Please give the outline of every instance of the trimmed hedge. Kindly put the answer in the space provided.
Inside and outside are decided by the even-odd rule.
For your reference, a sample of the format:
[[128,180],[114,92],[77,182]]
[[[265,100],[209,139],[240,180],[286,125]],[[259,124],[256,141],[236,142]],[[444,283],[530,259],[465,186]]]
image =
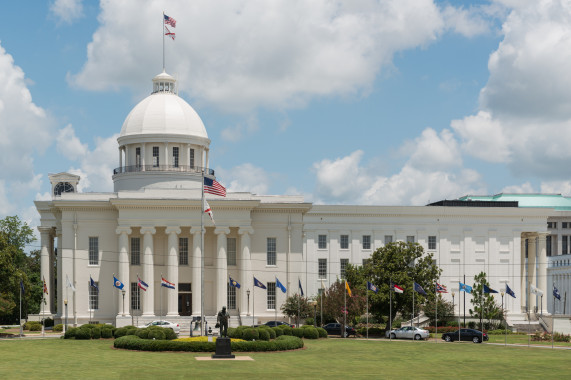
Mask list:
[[91,339],[91,329],[85,328],[78,328],[76,331],[74,336],[76,340],[87,340]]
[[[380,336],[384,337],[385,335],[385,330],[384,328],[376,327],[370,327],[368,331],[369,336]],[[367,336],[367,329],[366,327],[362,327],[358,329],[358,333],[363,336]]]
[[113,330],[109,328],[105,328],[101,330],[101,338],[108,339],[113,338]]
[[91,329],[91,339],[100,339],[101,337],[101,329],[98,327],[96,327]]
[[75,335],[76,333],[79,328],[75,327],[71,327],[67,329],[65,334],[64,335],[64,339],[68,339],[75,338]]
[[304,334],[304,329],[302,328],[296,328],[292,329],[292,335],[299,338],[303,338]]
[[270,334],[268,330],[269,329],[265,329],[262,328],[258,329],[259,338],[260,340],[269,341],[270,339]]
[[317,330],[319,334],[319,337],[322,338],[327,338],[328,336],[327,331],[324,329],[320,327],[318,327]]
[[148,333],[148,339],[153,340],[165,340],[165,334],[162,328],[160,329],[162,330],[156,329],[150,329]]
[[53,329],[54,332],[62,332],[63,330],[63,324],[58,324],[54,326]]
[[307,339],[318,339],[319,337],[319,333],[316,328],[312,327],[308,328],[302,329],[304,334],[303,337]]
[[[175,351],[198,352],[215,352],[215,342],[188,342],[157,340],[145,340],[135,336],[130,335],[119,338],[114,341],[114,347],[125,349],[147,351]],[[303,347],[303,340],[295,337],[287,336],[282,336],[272,341],[258,341],[236,342],[231,342],[231,348],[233,352],[251,352],[278,351],[298,349]]]
[[245,330],[244,331],[241,339],[248,340],[246,341],[258,340],[259,338],[259,330],[254,328],[249,328]]
[[281,325],[277,328],[279,328],[283,330],[283,335],[292,335],[293,328],[287,325]]
[[277,326],[273,327],[272,326],[271,330],[274,331],[276,337],[280,337],[280,336],[284,335],[284,330],[280,328]]

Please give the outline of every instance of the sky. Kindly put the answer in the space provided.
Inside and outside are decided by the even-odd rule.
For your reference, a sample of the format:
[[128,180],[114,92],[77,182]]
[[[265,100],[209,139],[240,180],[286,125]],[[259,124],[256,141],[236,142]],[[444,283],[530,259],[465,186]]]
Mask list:
[[164,39],[166,71],[178,78],[179,93],[201,116],[210,139],[210,166],[216,170],[217,179],[231,191],[249,191],[256,194],[296,194],[315,204],[416,205],[473,194],[534,192],[571,194],[571,0],[272,0],[100,0],[20,0],[0,4],[0,217],[16,215],[33,226],[40,222],[33,201],[51,199],[48,173],[70,172],[81,175],[80,192],[112,192],[112,170],[119,166],[117,138],[129,110],[151,93],[151,79],[162,71],[163,12],[176,20],[176,40]]

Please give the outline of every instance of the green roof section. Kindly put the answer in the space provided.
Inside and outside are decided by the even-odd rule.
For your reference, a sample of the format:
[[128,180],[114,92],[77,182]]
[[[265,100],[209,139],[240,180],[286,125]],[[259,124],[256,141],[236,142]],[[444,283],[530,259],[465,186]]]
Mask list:
[[571,198],[563,196],[560,194],[522,193],[516,193],[512,194],[500,193],[495,195],[467,195],[458,199],[462,201],[517,201],[520,208],[522,207],[551,208],[560,211],[571,211]]

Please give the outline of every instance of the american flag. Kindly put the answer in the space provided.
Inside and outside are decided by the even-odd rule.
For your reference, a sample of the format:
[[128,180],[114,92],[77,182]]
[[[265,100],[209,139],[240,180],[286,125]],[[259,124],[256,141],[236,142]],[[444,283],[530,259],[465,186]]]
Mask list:
[[441,293],[447,293],[447,289],[446,286],[444,286],[440,284],[436,283],[436,292]]
[[214,179],[208,178],[209,177],[204,177],[204,192],[215,195],[220,195],[218,196],[226,197],[226,188]]
[[173,18],[166,15],[164,15],[164,21],[165,25],[171,25],[172,27],[176,27],[176,20]]
[[165,24],[165,28],[166,30],[165,35],[171,37],[174,41],[175,39],[175,35],[176,37],[175,33],[171,32]]

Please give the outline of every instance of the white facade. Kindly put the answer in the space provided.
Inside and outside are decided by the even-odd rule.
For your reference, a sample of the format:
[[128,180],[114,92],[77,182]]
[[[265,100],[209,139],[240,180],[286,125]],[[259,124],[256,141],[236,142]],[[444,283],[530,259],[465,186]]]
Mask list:
[[[327,286],[340,277],[342,263],[360,264],[388,240],[397,241],[415,240],[432,253],[443,272],[440,282],[458,294],[458,280],[473,284],[473,277],[481,271],[486,271],[492,288],[502,291],[507,283],[519,298],[505,297],[505,307],[511,315],[522,315],[527,305],[536,306],[535,298],[525,297],[527,278],[541,288],[547,280],[546,238],[549,209],[507,207],[369,206],[312,205],[298,196],[266,196],[247,193],[228,193],[227,197],[207,196],[217,225],[205,217],[204,251],[201,247],[201,174],[214,175],[208,168],[209,139],[198,115],[177,95],[175,79],[163,73],[154,78],[154,92],[133,109],[124,124],[119,139],[119,166],[113,175],[114,193],[76,193],[79,177],[64,173],[49,176],[53,186],[53,200],[35,202],[41,217],[42,274],[51,290],[45,313],[63,321],[66,301],[70,323],[83,324],[91,320],[120,325],[131,324],[134,317],[149,321],[162,316],[188,324],[192,316],[213,316],[223,306],[228,306],[231,313],[247,320],[254,314],[257,322],[272,319],[287,296],[297,292],[300,281],[306,296],[316,296],[323,277]],[[273,289],[277,277],[287,287],[287,295]],[[113,287],[113,275],[125,284],[126,294]],[[147,292],[135,291],[138,277],[149,285]],[[175,291],[161,286],[161,276],[177,285]],[[227,289],[229,276],[241,284],[241,289]],[[267,291],[253,287],[253,276],[269,287]],[[99,293],[90,295],[90,277],[99,285]],[[204,290],[200,282],[202,257],[204,261]],[[66,277],[75,285],[75,292],[66,286]],[[529,265],[526,269],[525,247],[528,247]]]

